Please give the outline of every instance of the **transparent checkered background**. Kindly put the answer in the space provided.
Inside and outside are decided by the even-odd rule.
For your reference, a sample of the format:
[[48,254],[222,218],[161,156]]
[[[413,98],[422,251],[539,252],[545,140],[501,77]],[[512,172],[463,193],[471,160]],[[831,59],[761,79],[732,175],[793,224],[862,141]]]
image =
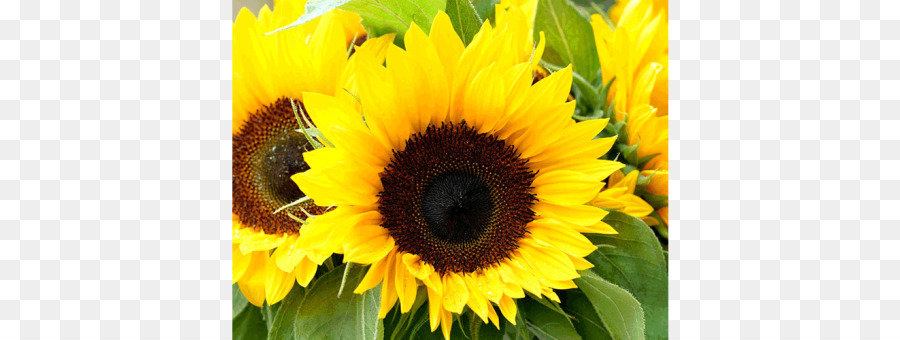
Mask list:
[[231,5],[226,1],[193,1],[44,0],[0,2],[0,339],[222,339],[230,337],[230,209]]
[[671,149],[673,180],[671,184],[672,202],[670,297],[670,335],[677,339],[900,339],[900,170],[900,26],[900,1],[711,1],[672,1],[670,18],[671,62]]
[[[220,339],[230,337],[230,267],[229,234],[231,5],[226,1],[186,1],[45,0],[3,3],[0,12],[0,339],[135,339]],[[900,3],[889,1],[681,1],[670,3],[672,203],[670,297],[670,335],[676,339],[900,339],[900,172],[900,33]]]

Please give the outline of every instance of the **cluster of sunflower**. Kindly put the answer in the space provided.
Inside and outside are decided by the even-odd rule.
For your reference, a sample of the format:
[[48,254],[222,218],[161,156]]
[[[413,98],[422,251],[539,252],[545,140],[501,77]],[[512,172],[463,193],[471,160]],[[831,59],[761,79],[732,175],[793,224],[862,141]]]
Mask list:
[[667,226],[668,173],[667,80],[667,1],[621,0],[615,3],[561,0],[398,0],[384,3],[371,0],[281,0],[257,13],[242,8],[233,25],[233,337],[253,339],[376,339],[462,338],[657,339],[667,337]]

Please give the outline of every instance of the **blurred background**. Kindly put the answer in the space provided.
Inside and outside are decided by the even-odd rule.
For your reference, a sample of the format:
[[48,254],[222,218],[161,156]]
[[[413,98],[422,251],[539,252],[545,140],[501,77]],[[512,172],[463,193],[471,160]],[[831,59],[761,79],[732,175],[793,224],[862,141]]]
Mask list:
[[273,0],[232,0],[232,19],[236,18],[237,15],[242,7],[246,7],[251,10],[255,14],[257,14],[259,10],[264,4],[268,4],[269,8],[273,7]]

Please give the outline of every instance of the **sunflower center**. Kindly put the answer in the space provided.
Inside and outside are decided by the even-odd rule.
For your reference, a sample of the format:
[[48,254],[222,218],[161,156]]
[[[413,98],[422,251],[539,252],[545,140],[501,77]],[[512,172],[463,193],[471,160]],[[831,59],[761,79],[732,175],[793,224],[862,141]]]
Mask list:
[[408,139],[404,151],[395,151],[391,161],[380,176],[384,189],[379,195],[378,208],[383,218],[382,225],[388,229],[402,251],[418,255],[442,274],[448,272],[472,272],[495,264],[508,257],[518,246],[518,241],[525,233],[525,226],[535,218],[531,208],[535,200],[531,185],[536,174],[527,167],[527,160],[520,158],[514,147],[488,134],[479,133],[463,123],[428,127],[424,133],[417,134]]
[[289,213],[299,216],[304,216],[301,208],[311,213],[321,213],[322,208],[309,202],[289,208],[277,214],[273,212],[285,205],[302,198],[304,194],[290,178],[294,174],[308,170],[309,166],[303,160],[302,153],[312,148],[305,137],[295,130],[299,127],[289,100],[282,98],[250,115],[247,121],[233,137],[233,213],[237,215],[243,225],[262,230],[268,234],[293,233],[298,232],[300,223],[290,218]]
[[490,195],[490,190],[479,177],[468,174],[455,172],[440,175],[425,189],[422,200],[422,211],[427,224],[436,237],[447,242],[458,243],[475,240],[482,234],[485,226],[489,224],[493,205]]

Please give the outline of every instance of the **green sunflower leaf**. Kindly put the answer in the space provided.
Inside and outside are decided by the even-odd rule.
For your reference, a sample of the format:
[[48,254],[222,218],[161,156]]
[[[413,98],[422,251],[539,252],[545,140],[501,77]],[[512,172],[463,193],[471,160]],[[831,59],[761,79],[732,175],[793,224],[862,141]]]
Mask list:
[[536,16],[534,33],[535,39],[539,39],[539,32],[543,31],[547,40],[543,57],[546,61],[558,65],[564,65],[573,64],[573,70],[582,76],[591,84],[596,79],[599,67],[599,60],[591,26],[588,20],[581,16],[577,10],[566,0],[539,0]]
[[[283,300],[274,318],[273,326],[269,335],[269,340],[280,339],[382,339],[384,330],[382,321],[378,319],[380,296],[380,288],[376,287],[360,295],[347,291],[338,298],[338,294],[343,276],[345,267],[341,266],[316,279],[305,289],[295,285],[288,296]],[[346,282],[347,287],[356,287],[365,274],[367,266],[352,266],[348,272]]]
[[581,339],[581,337],[575,329],[571,320],[567,317],[530,298],[519,299],[519,313],[524,314],[525,324],[528,330],[532,332],[539,340],[560,340]]
[[591,270],[585,270],[580,272],[582,276],[574,281],[590,302],[612,339],[619,340],[636,340],[645,339],[645,333],[644,314],[640,303],[626,290],[601,278]]
[[468,45],[479,30],[484,21],[478,12],[472,0],[447,0],[445,11],[449,17],[454,29],[457,31],[464,44]]
[[587,237],[599,248],[586,258],[596,266],[588,270],[609,282],[627,290],[641,303],[646,319],[646,337],[650,339],[664,338],[668,332],[668,296],[667,263],[663,250],[652,229],[639,219],[623,213],[611,212],[602,220],[617,230],[619,234],[609,235],[592,234]]
[[608,331],[603,324],[598,315],[595,311],[590,302],[584,294],[578,291],[568,291],[566,295],[566,310],[570,312],[575,318],[574,325],[576,329],[583,338],[588,339],[605,340],[612,339]]
[[502,323],[502,327],[504,332],[504,338],[512,340],[528,340],[532,339],[532,335],[528,330],[526,326],[526,322],[523,316],[524,312],[522,310],[522,299],[516,299],[515,302],[517,304],[516,323],[515,325],[507,321]]
[[499,4],[500,0],[472,0],[474,6],[477,12],[481,18],[485,21],[493,21],[492,18],[494,18],[495,10],[495,5]]
[[264,321],[259,307],[249,306],[248,308],[244,308],[237,316],[233,318],[232,325],[232,338],[236,340],[261,340],[266,338],[268,331],[265,321]]
[[414,21],[425,33],[430,32],[431,23],[439,11],[446,8],[446,0],[425,0],[421,1],[405,0],[382,1],[378,0],[351,0],[339,8],[357,13],[362,17],[362,22],[370,36],[378,36],[390,33],[398,33],[398,38],[394,43],[403,43],[401,38]]
[[243,294],[240,290],[237,284],[233,284],[232,305],[232,309],[233,319],[237,317],[248,305],[249,303],[246,299]]
[[278,304],[272,305],[265,304],[261,309],[262,316],[266,324],[266,326],[269,331],[273,328],[276,315],[281,305],[282,304]]
[[[499,331],[492,323],[484,323],[482,319],[470,310],[469,310],[460,316],[460,327],[466,327],[465,332],[469,339],[474,340],[482,340],[503,339],[502,327],[502,323]],[[502,314],[497,316],[504,322]]]
[[384,331],[387,339],[395,340],[396,339],[404,339],[406,334],[413,334],[418,330],[413,330],[421,319],[428,320],[428,312],[427,307],[423,309],[421,307],[427,303],[427,291],[425,286],[420,286],[417,291],[417,295],[409,312],[405,313],[401,313],[400,308],[393,308],[389,313],[384,320]]
[[[427,0],[423,1],[403,0],[382,1],[374,0],[316,0],[318,1],[307,1],[305,13],[293,23],[282,27],[269,34],[284,30],[308,22],[324,14],[333,9],[338,8],[359,14],[362,19],[362,23],[369,35],[374,37],[390,33],[397,33],[401,38],[414,22],[426,32],[429,32],[433,18],[440,10],[445,9],[446,0]],[[397,43],[402,43],[402,39],[398,39]]]
[[278,311],[273,318],[272,325],[269,329],[268,340],[290,339],[294,339],[294,321],[298,316],[302,304],[305,297],[306,289],[295,283],[288,295],[279,303],[280,307]]

